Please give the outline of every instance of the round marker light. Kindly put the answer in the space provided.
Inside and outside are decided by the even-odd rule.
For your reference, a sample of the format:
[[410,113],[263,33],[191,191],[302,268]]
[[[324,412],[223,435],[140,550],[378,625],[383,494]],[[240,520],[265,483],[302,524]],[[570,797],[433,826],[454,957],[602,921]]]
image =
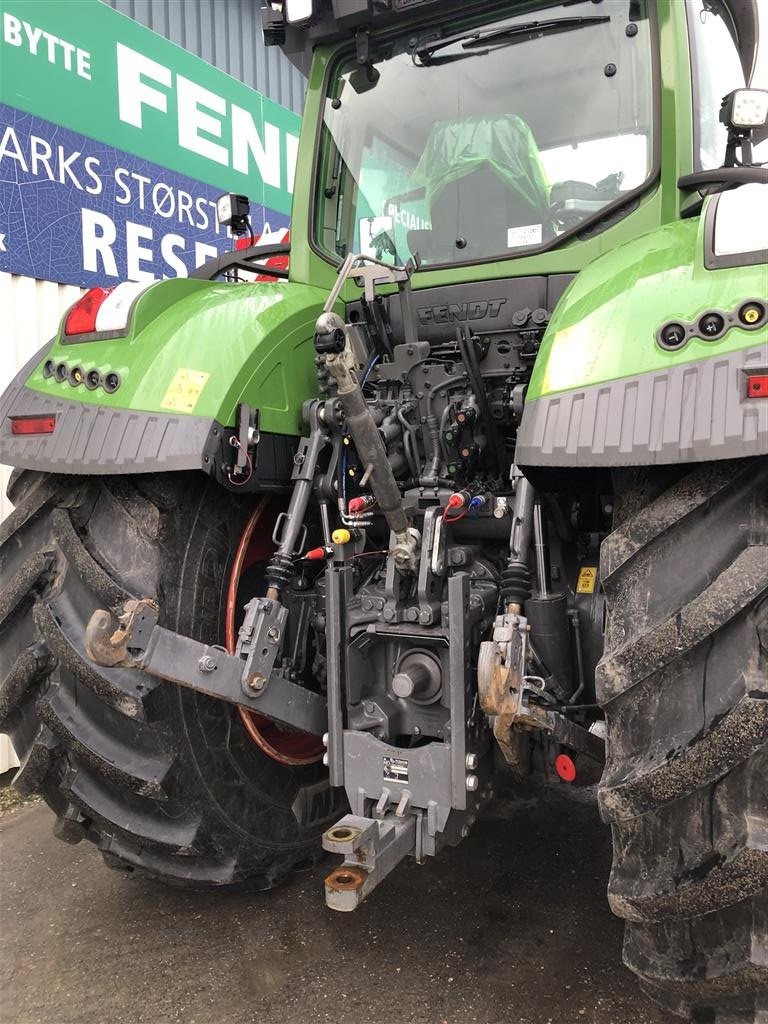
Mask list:
[[667,325],[662,329],[660,337],[663,347],[670,349],[675,349],[680,347],[685,343],[686,337],[686,332],[684,326],[676,321]]
[[700,318],[698,327],[701,334],[704,338],[713,339],[719,336],[724,329],[725,325],[724,318],[718,313],[712,312],[706,314]]
[[748,327],[752,327],[758,324],[765,314],[765,309],[758,302],[746,302],[740,309],[738,314],[740,322]]
[[572,759],[567,754],[559,754],[555,760],[555,769],[559,777],[562,781],[570,784],[574,782],[577,774],[576,767]]

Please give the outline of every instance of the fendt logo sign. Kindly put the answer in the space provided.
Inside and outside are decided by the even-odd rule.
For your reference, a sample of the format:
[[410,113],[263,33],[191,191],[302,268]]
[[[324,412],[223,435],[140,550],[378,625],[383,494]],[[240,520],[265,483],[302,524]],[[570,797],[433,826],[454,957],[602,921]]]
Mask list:
[[299,117],[96,0],[0,0],[0,270],[84,286],[183,275],[211,256],[232,247],[225,230],[215,220],[215,198],[223,192],[245,193],[251,198],[254,232],[264,236],[287,229],[298,140]]
[[483,319],[487,317],[494,318],[498,317],[502,306],[507,302],[506,298],[486,300],[478,300],[456,304],[445,304],[418,308],[418,317],[421,324],[425,326],[432,324],[441,324]]

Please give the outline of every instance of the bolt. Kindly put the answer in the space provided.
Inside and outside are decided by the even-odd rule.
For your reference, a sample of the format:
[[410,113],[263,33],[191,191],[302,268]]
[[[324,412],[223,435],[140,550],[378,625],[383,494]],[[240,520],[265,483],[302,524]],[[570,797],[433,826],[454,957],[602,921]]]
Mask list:
[[472,774],[466,777],[466,790],[470,792],[474,792],[478,789],[479,781],[477,776]]
[[371,702],[364,702],[364,710],[367,715],[371,715],[375,714],[375,705]]
[[198,662],[198,668],[201,673],[209,673],[215,670],[216,666],[215,660],[209,655],[203,655]]
[[413,736],[417,736],[421,735],[421,730],[419,726],[415,725],[412,730]]
[[267,640],[272,644],[277,644],[280,639],[280,632],[279,628],[275,626],[271,626],[267,632]]
[[328,767],[329,763],[329,756],[327,751],[326,753],[324,753],[322,758],[322,762],[324,766]]
[[256,672],[247,680],[247,688],[254,693],[260,693],[265,687],[267,683],[267,680],[263,674]]
[[473,771],[477,768],[478,764],[478,755],[474,753],[470,753],[466,755],[465,763],[468,770]]
[[329,744],[329,733],[327,732],[323,734],[322,738],[322,742],[323,746],[327,748]]

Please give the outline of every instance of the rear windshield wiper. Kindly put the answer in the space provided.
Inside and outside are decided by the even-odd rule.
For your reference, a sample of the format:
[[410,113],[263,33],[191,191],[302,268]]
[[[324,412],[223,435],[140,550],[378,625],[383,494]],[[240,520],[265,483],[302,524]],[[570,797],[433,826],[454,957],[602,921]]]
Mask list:
[[460,43],[463,50],[470,51],[481,49],[483,53],[488,52],[485,48],[487,44],[511,45],[513,43],[542,36],[546,34],[610,22],[610,16],[597,17],[566,17],[542,21],[535,21],[489,30],[485,32],[479,31],[454,35],[447,38],[417,45],[413,52],[414,63],[417,57],[421,65],[432,63],[444,63],[462,59],[466,56],[481,55],[477,53],[456,54],[433,60],[434,54],[450,46]]

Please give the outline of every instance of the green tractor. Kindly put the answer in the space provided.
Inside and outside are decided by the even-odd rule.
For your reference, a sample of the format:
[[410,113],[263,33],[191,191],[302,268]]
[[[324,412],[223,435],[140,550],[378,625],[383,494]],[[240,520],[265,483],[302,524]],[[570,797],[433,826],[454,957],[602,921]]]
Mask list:
[[[280,0],[264,8],[264,34],[309,75],[298,159],[289,268],[253,281],[286,246],[245,246],[178,280],[89,291],[64,317],[59,334],[22,369],[0,403],[3,461],[16,467],[8,493],[17,509],[1,528],[0,722],[22,759],[15,786],[44,795],[64,841],[93,841],[110,866],[190,888],[268,888],[328,850],[342,857],[324,881],[328,906],[351,911],[407,856],[421,862],[465,837],[499,783],[593,786],[614,839],[609,904],[627,923],[623,959],[667,1012],[702,1022],[765,1022],[768,1005],[768,290],[765,256],[768,175],[752,154],[766,133],[768,93],[748,87],[757,55],[758,11],[755,0]],[[229,195],[220,202],[220,221],[247,229],[247,200]]]

